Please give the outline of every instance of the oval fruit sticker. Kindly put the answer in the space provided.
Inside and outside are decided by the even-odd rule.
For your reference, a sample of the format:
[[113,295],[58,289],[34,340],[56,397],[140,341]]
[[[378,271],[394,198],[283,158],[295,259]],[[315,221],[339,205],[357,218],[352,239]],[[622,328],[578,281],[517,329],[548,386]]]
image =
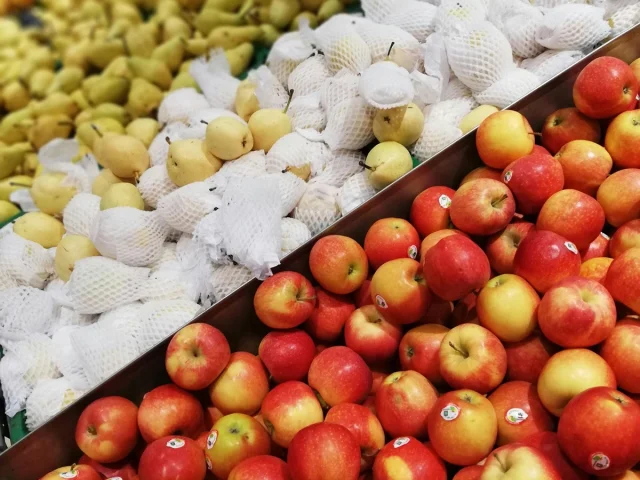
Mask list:
[[59,477],[66,479],[72,479],[77,477],[78,475],[78,471],[76,470],[71,470],[71,471],[59,473]]
[[376,298],[375,296],[377,306],[383,309],[387,309],[388,307],[388,305],[384,298],[380,295],[376,295]]
[[439,197],[439,203],[442,208],[445,209],[449,208],[451,204],[451,198],[444,194]]
[[410,442],[410,438],[406,437],[399,437],[401,438],[397,438],[393,443],[393,447],[395,448],[398,448],[407,444]]
[[182,448],[185,444],[185,440],[178,438],[173,438],[167,442],[166,446],[171,448],[176,449]]
[[591,464],[593,469],[599,471],[608,469],[610,465],[610,460],[608,456],[602,453],[596,453],[591,456]]
[[566,248],[570,251],[575,254],[578,254],[579,252],[575,244],[569,241],[566,241],[564,244]]
[[411,245],[408,249],[408,257],[415,260],[417,257],[418,253],[418,249],[416,245]]
[[518,425],[524,422],[528,418],[528,414],[522,409],[518,408],[513,408],[508,410],[505,416],[505,420],[510,424],[514,425]]
[[459,416],[460,412],[460,408],[456,405],[452,403],[448,403],[441,411],[440,414],[442,418],[446,421],[450,421],[455,420]]
[[217,440],[218,434],[217,430],[212,430],[209,435],[207,439],[207,449],[212,449],[215,444]]
[[506,172],[505,173],[503,179],[503,180],[506,185],[507,182],[508,184],[511,179],[513,174],[511,170],[510,170]]

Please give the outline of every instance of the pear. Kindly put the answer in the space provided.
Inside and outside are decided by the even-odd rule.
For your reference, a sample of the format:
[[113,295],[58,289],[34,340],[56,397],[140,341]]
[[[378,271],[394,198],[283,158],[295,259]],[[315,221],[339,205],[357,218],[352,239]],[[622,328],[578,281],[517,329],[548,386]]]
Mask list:
[[83,92],[82,89],[78,89],[73,92],[70,95],[71,98],[82,111],[81,113],[90,108],[88,101]]
[[200,87],[192,76],[189,72],[182,72],[177,75],[173,80],[169,90],[172,91],[183,88],[193,88],[200,92]]
[[93,120],[90,120],[79,125],[76,132],[77,138],[84,144],[93,150],[95,141],[102,135],[109,133],[118,134],[123,134],[125,130],[121,123],[115,119],[110,117],[104,117]]
[[293,20],[290,25],[289,30],[294,31],[299,30],[301,21],[307,20],[310,28],[316,28],[318,24],[318,18],[315,14],[311,12],[306,11],[298,14]]
[[326,0],[300,0],[300,2],[302,9],[306,11],[317,12],[320,7],[324,2]]
[[76,187],[64,185],[64,181],[67,175],[65,173],[56,172],[52,173],[45,173],[34,179],[31,189],[31,196],[37,208],[43,212],[50,215],[61,215],[67,204],[77,192]]
[[130,57],[128,62],[131,70],[136,77],[143,78],[155,84],[163,90],[168,90],[170,87],[173,79],[172,74],[168,67],[161,61],[156,59],[137,57]]
[[216,27],[227,25],[242,25],[244,22],[244,17],[251,7],[250,5],[247,9],[243,8],[239,13],[232,13],[215,8],[208,8],[204,9],[198,14],[194,20],[194,25],[198,31],[204,35],[208,35]]
[[103,76],[118,77],[127,78],[125,79],[132,80],[133,78],[133,73],[129,67],[128,61],[128,57],[124,56],[119,56],[112,60],[107,67],[102,73]]
[[421,134],[424,126],[424,115],[417,105],[410,103],[409,105],[385,110],[379,110],[374,117],[373,130],[374,134],[379,142],[394,141],[408,147],[417,141]]
[[243,4],[243,0],[206,0],[203,9],[216,9],[225,11],[230,12],[234,12],[238,10]]
[[100,41],[94,40],[87,47],[86,54],[88,62],[95,67],[101,70],[105,69],[113,59],[126,54],[123,41],[119,39],[101,40]]
[[311,175],[311,163],[304,163],[306,164],[295,166],[288,166],[282,173],[291,173],[304,181],[308,181]]
[[28,138],[33,147],[38,150],[55,138],[69,138],[74,128],[74,123],[67,115],[61,114],[46,114],[38,117],[28,133]]
[[113,20],[120,19],[124,19],[128,20],[132,24],[136,24],[141,23],[143,19],[139,10],[134,4],[123,1],[112,3],[111,8],[111,16]]
[[10,202],[5,200],[0,200],[0,224],[4,224],[14,217],[19,213],[20,213],[20,209]]
[[90,40],[86,39],[85,40],[81,40],[77,43],[69,46],[64,53],[63,58],[63,64],[68,67],[75,66],[82,68],[85,72],[88,69],[89,65],[88,57],[87,56],[90,44]]
[[338,0],[325,0],[322,4],[318,10],[317,15],[318,20],[320,23],[324,22],[333,16],[343,11],[344,11],[344,5],[342,1]]
[[179,73],[189,73],[190,71],[190,67],[192,63],[192,60],[188,60],[183,62],[178,72]]
[[82,91],[86,98],[88,98],[91,88],[101,79],[101,75],[90,75],[86,77],[85,78],[82,83]]
[[158,3],[156,10],[155,19],[159,22],[163,21],[170,16],[175,15],[179,15],[182,13],[182,9],[180,3],[174,0],[163,0]]
[[126,110],[123,106],[112,103],[103,103],[92,109],[91,119],[94,120],[105,117],[113,118],[123,125],[128,124],[130,117]]
[[64,114],[73,119],[77,114],[79,110],[78,106],[68,94],[61,92],[55,92],[48,95],[44,100],[33,106],[32,111],[33,116],[37,117],[46,114]]
[[167,140],[170,144],[166,165],[169,178],[179,187],[195,182],[203,181],[216,173],[222,167],[222,162],[212,154],[206,151],[204,142],[198,139],[179,140],[171,142],[167,136]]
[[13,229],[14,233],[26,239],[39,244],[45,248],[52,248],[57,246],[66,232],[62,222],[52,216],[42,212],[29,212],[18,218],[14,224]]
[[272,25],[268,24],[263,24],[259,26],[261,27],[262,33],[261,42],[267,46],[273,45],[277,39],[281,36],[281,32]]
[[50,85],[53,81],[55,76],[54,72],[48,69],[38,69],[33,73],[29,79],[29,90],[32,98],[42,99],[46,95]]
[[87,98],[91,105],[98,105],[104,103],[109,103],[124,104],[127,99],[131,82],[125,78],[117,77],[108,77],[104,76],[94,83],[89,91]]
[[40,166],[39,159],[37,153],[31,152],[25,154],[24,159],[22,165],[22,170],[24,175],[28,175],[35,176],[36,172]]
[[10,194],[16,191],[21,189],[30,188],[33,182],[33,178],[29,176],[25,175],[17,175],[5,179],[0,182],[0,200],[4,200],[8,201],[10,198]]
[[59,242],[56,249],[54,266],[56,274],[63,281],[68,281],[74,269],[75,263],[77,260],[100,255],[91,240],[86,237],[79,235],[65,235]]
[[94,110],[90,107],[80,112],[74,119],[74,123],[76,127],[76,128],[83,124],[83,123],[88,122],[92,119],[93,111]]
[[253,42],[258,40],[262,35],[262,29],[258,26],[249,25],[247,26],[220,26],[211,31],[207,38],[207,43],[210,48],[215,48],[219,47],[225,49],[234,48],[245,42]]
[[499,111],[499,109],[491,105],[480,105],[473,110],[469,113],[460,121],[459,128],[463,134],[465,134],[477,127],[489,116]]
[[150,158],[146,147],[139,139],[126,135],[113,134],[109,135],[105,135],[97,141],[94,147],[94,153],[100,164],[110,169],[115,176],[126,178],[133,178],[137,179],[150,165]]
[[7,111],[12,112],[19,110],[27,106],[31,98],[30,97],[28,86],[20,81],[13,81],[5,86],[2,90],[2,94],[4,107]]
[[163,92],[154,84],[142,78],[135,78],[132,83],[128,98],[126,108],[130,115],[135,118],[148,116],[158,108],[164,97]]
[[[118,18],[120,19],[115,19],[109,28],[107,36],[109,38],[122,38],[131,27],[134,24],[128,19],[122,18]],[[126,52],[126,46],[125,49]]]
[[101,196],[100,209],[105,210],[117,207],[130,207],[142,210],[145,208],[144,201],[139,191],[133,184],[120,182],[109,186]]
[[159,123],[155,120],[151,118],[140,118],[134,120],[126,126],[126,134],[137,138],[148,148],[158,133],[160,129]]
[[277,28],[282,29],[286,28],[292,21],[300,11],[301,8],[298,0],[272,0],[269,11],[270,23]]
[[[208,46],[207,39],[203,38],[192,38],[185,41],[185,54],[196,57],[206,54],[209,47]],[[196,32],[197,35],[200,35],[199,32]]]
[[171,72],[176,72],[179,68],[184,58],[185,46],[185,41],[183,37],[175,37],[157,46],[152,53],[151,58],[161,61],[168,67]]
[[132,183],[135,181],[132,179],[122,179],[114,175],[108,168],[103,168],[100,172],[96,177],[93,182],[92,187],[92,194],[102,197],[109,187],[115,184],[120,183]]
[[207,125],[205,141],[205,147],[206,151],[215,157],[224,160],[234,160],[251,151],[253,147],[253,138],[249,126],[231,117],[218,117]]
[[56,73],[55,77],[48,90],[49,93],[60,91],[66,93],[71,93],[75,90],[81,87],[82,81],[84,80],[85,74],[83,69],[77,66],[70,66],[61,69]]
[[248,125],[254,140],[254,144],[253,148],[256,150],[264,150],[266,154],[276,142],[280,138],[292,132],[292,124],[290,119],[287,115],[287,111],[293,95],[293,90],[291,90],[288,103],[284,110],[272,108],[259,110],[252,114],[248,122]]
[[252,59],[254,52],[254,47],[252,43],[245,42],[234,48],[224,51],[225,55],[229,63],[231,71],[231,75],[238,76],[244,72],[248,67]]
[[99,2],[95,0],[86,0],[82,2],[81,9],[81,14],[83,18],[88,19],[101,19],[106,18],[107,14],[105,10],[103,5]]
[[190,10],[198,10],[202,7],[203,0],[179,0],[180,5],[184,8]]
[[190,25],[182,18],[178,16],[171,16],[164,20],[163,25],[163,33],[162,40],[165,42],[175,37],[183,37],[186,39],[191,37],[192,33]]
[[4,145],[0,146],[0,179],[4,179],[13,173],[16,168],[23,163],[26,154],[34,151],[33,148],[28,142],[21,142],[23,143],[18,143],[8,146]]
[[150,57],[157,44],[154,34],[149,29],[143,28],[140,25],[129,29],[125,35],[124,40],[126,46],[126,50],[133,56]]
[[259,103],[255,93],[257,86],[249,80],[245,80],[240,83],[236,92],[235,103],[234,102],[235,108],[237,114],[247,122],[252,115],[259,110]]
[[366,158],[365,166],[369,181],[373,187],[379,190],[384,188],[411,170],[413,166],[412,158],[408,150],[398,142],[388,141],[376,145],[369,153]]
[[269,10],[269,6],[255,6],[248,12],[246,17],[248,24],[253,25],[259,26],[262,24],[266,24],[270,21]]

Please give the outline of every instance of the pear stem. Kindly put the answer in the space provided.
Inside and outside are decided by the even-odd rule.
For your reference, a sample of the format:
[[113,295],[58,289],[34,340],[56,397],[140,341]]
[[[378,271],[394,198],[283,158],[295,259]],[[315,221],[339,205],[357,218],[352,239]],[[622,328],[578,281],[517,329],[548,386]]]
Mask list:
[[9,182],[9,186],[16,187],[14,186],[26,188],[31,188],[31,186],[30,185],[14,182]]
[[131,57],[131,51],[130,51],[128,43],[125,37],[122,37],[121,40],[122,40],[123,48],[127,57]]
[[91,128],[102,138],[103,136],[102,132],[99,129],[95,124],[91,124]]
[[201,120],[200,123],[202,123],[206,125],[208,125],[208,122],[207,122],[203,120]]
[[387,54],[387,58],[389,58],[392,50],[395,44],[395,42],[392,42],[388,50]]
[[289,92],[289,96],[288,101],[284,109],[285,110],[282,112],[286,114],[289,108],[293,97],[294,91],[294,89],[290,89]]
[[363,167],[368,170],[373,170],[373,168],[365,164],[364,162],[360,161],[359,160],[359,165]]
[[69,121],[59,121],[57,124],[60,126],[74,126],[74,123]]
[[165,140],[167,144],[171,145],[171,140],[169,136],[168,136],[164,138],[166,139]]

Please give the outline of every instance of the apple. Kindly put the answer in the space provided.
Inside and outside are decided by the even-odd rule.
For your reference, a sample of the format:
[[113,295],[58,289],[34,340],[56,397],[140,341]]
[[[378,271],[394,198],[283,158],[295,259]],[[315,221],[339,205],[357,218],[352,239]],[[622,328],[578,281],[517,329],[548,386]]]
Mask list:
[[319,342],[324,342],[331,343],[337,340],[341,335],[345,324],[350,315],[356,309],[353,303],[349,296],[337,295],[318,288],[317,291],[317,303],[309,318],[304,326],[313,338]]
[[287,460],[293,479],[298,480],[357,480],[360,472],[361,454],[357,440],[346,427],[333,423],[325,422],[309,426],[301,430],[294,438],[288,450]]
[[556,353],[546,363],[538,379],[537,390],[539,397],[546,409],[554,415],[559,417],[570,400],[584,391],[597,386],[604,386],[616,388],[616,381],[614,372],[602,357],[587,349],[567,349]]
[[217,407],[210,406],[205,409],[204,413],[205,423],[205,429],[210,430],[215,422],[224,416],[224,415]]
[[209,394],[212,404],[220,410],[225,415],[232,413],[243,413],[249,415],[255,414],[260,408],[262,401],[269,391],[269,383],[265,369],[258,357],[247,352],[232,352],[229,363],[223,372],[209,388]]
[[166,436],[155,440],[146,447],[140,459],[138,473],[140,480],[173,480],[178,479],[183,480],[204,480],[206,475],[205,454],[192,438],[180,436]]
[[426,255],[426,253],[442,239],[446,237],[459,234],[468,238],[468,235],[458,230],[454,229],[445,229],[434,232],[423,239],[421,243],[420,250],[420,260],[423,261]]
[[432,294],[431,303],[425,315],[418,323],[418,325],[425,324],[434,324],[445,325],[448,323],[452,316],[454,308],[454,303],[450,301],[444,300]]
[[539,214],[536,225],[537,230],[546,230],[554,232],[572,242],[579,250],[587,248],[600,234],[605,223],[605,216],[604,211],[600,205],[593,197],[576,190],[566,189],[552,195],[544,204]]
[[442,340],[439,357],[442,377],[453,389],[470,389],[480,393],[486,393],[497,387],[505,377],[507,366],[507,358],[505,349],[499,339],[492,333],[484,327],[473,324],[463,324],[450,330]]
[[457,302],[456,302],[449,327],[455,327],[467,323],[472,323],[478,325],[480,324],[477,314],[476,303],[477,305],[477,293],[471,292]]
[[391,436],[411,436],[419,438],[425,437],[427,432],[426,420],[437,399],[438,392],[426,378],[417,372],[409,370],[392,373],[386,378],[376,393],[375,406],[376,414],[386,432]]
[[414,323],[423,318],[427,311],[431,300],[431,295],[424,277],[420,262],[409,258],[391,260],[384,264],[374,273],[371,283],[371,297],[375,304],[375,308],[389,321],[400,325]]
[[167,348],[165,360],[166,369],[172,381],[181,388],[188,390],[200,390],[205,388],[213,382],[220,374],[228,363],[230,356],[230,349],[227,339],[216,327],[203,323],[194,323],[183,328],[173,336]]
[[315,345],[311,337],[303,330],[270,331],[261,341],[258,350],[260,358],[274,381],[278,383],[294,380],[303,380],[306,376],[312,361],[315,356]]
[[564,108],[555,111],[546,118],[541,132],[543,145],[547,148],[549,152],[555,155],[563,146],[572,141],[580,140],[584,140],[592,142],[600,142],[601,134],[600,124],[595,120],[583,115],[577,108]]
[[502,171],[497,169],[489,168],[491,167],[482,166],[474,169],[465,176],[460,183],[460,186],[473,180],[486,178],[493,179],[498,181],[502,181]]
[[127,459],[121,461],[108,464],[102,464],[92,459],[86,455],[83,455],[78,462],[79,465],[85,465],[91,467],[100,475],[108,479],[112,479],[118,477],[124,480],[138,480],[136,471]]
[[629,397],[611,387],[600,387],[587,390],[573,398],[568,404],[561,415],[558,426],[558,441],[563,451],[573,463],[586,472],[596,476],[622,474],[640,461],[640,444],[637,440],[640,436],[640,407]]
[[330,407],[343,403],[362,403],[371,390],[372,384],[372,374],[370,369],[359,355],[348,347],[341,346],[329,347],[317,355],[311,365],[308,375],[308,385],[319,393],[323,403]]
[[489,279],[491,275],[489,262],[487,257],[480,247],[467,237],[460,235],[452,235],[442,239],[426,252],[423,262],[423,272],[429,288],[442,299],[452,301],[461,299],[469,293],[483,287]]
[[524,438],[521,443],[537,449],[551,462],[556,470],[561,476],[562,480],[589,480],[590,477],[572,464],[562,451],[558,443],[556,432],[545,431],[541,431]]
[[78,465],[74,464],[74,465],[59,468],[51,472],[40,478],[40,480],[57,480],[71,478],[78,480],[102,480],[102,476],[98,474],[95,469],[87,465]]
[[474,465],[465,467],[458,471],[454,476],[452,480],[480,480],[484,467],[483,465]]
[[428,432],[431,445],[439,456],[447,462],[455,465],[464,466],[476,464],[490,453],[493,448],[497,438],[497,420],[495,411],[490,401],[479,393],[472,390],[465,389],[448,392],[440,397],[432,409],[428,419]]
[[640,217],[640,169],[623,169],[612,174],[602,183],[597,192],[597,199],[604,210],[607,222],[614,227],[618,227],[627,222]]
[[606,132],[604,145],[606,149],[610,154],[614,164],[619,168],[640,168],[640,110],[631,110],[619,114],[609,125]]
[[499,274],[513,273],[513,262],[515,255],[520,243],[535,227],[533,223],[520,221],[507,225],[505,229],[489,237],[485,247],[485,251],[489,260],[492,269]]
[[588,195],[595,197],[599,187],[605,180],[611,171],[613,164],[611,156],[607,150],[599,144],[592,141],[584,140],[573,140],[566,144],[556,153],[555,158],[562,168],[564,176],[564,187],[570,189],[574,189],[582,192]]
[[613,258],[603,257],[595,257],[597,258],[592,258],[582,263],[579,274],[581,277],[593,280],[603,284],[610,266],[613,261]]
[[562,166],[550,155],[546,153],[532,152],[513,161],[503,170],[502,181],[508,186],[516,200],[518,212],[527,215],[538,213],[548,198],[563,189],[564,183],[564,177]]
[[537,311],[540,298],[534,289],[521,277],[511,274],[503,274],[490,279],[478,295],[476,305],[477,314],[481,325],[489,330],[501,340],[507,342],[518,342],[528,337],[533,331],[537,324]]
[[609,251],[610,237],[602,231],[599,236],[597,236],[595,240],[592,241],[588,248],[581,251],[582,261],[584,262],[592,258],[601,257],[609,257]]
[[490,179],[479,179],[466,183],[458,188],[451,201],[450,212],[451,221],[459,229],[466,233],[473,235],[488,235],[496,233],[506,227],[514,216],[516,206],[514,198],[510,190],[504,183]]
[[481,477],[482,480],[502,480],[527,478],[529,480],[564,480],[556,470],[552,462],[536,449],[529,446],[518,444],[509,444],[496,449],[487,458]]
[[418,248],[420,244],[420,239],[418,233],[412,224],[403,219],[397,218],[385,218],[375,222],[368,230],[364,240],[364,249],[369,260],[370,265],[375,269],[379,268],[382,264],[395,259],[401,259],[405,258],[416,259],[418,255]]
[[449,209],[455,190],[445,186],[434,186],[425,190],[415,197],[410,210],[410,222],[414,226],[421,237],[425,237],[436,231],[449,228],[450,224]]
[[365,406],[349,403],[345,403],[332,407],[328,412],[324,422],[337,424],[341,425],[348,429],[357,441],[361,452],[361,471],[365,471],[369,469],[377,455],[384,445],[385,441],[385,435],[381,424],[377,417]]
[[82,452],[90,458],[101,463],[107,463],[118,462],[127,456],[134,448],[137,442],[138,434],[138,427],[137,423],[138,409],[134,403],[122,397],[111,396],[95,400],[84,409],[77,422],[75,433],[75,441]]
[[640,276],[640,248],[631,248],[614,259],[609,268],[605,280],[604,285],[615,300],[623,304],[631,309],[636,313],[640,313],[640,283],[637,281]]
[[371,286],[371,278],[365,280],[357,292],[354,293],[355,305],[358,309],[359,308],[366,305],[372,305],[374,304],[371,298],[370,290]]
[[415,438],[410,436],[395,438],[384,446],[376,458],[373,467],[373,476],[375,480],[403,480],[414,479],[447,480],[447,472],[444,464],[434,451]]
[[507,356],[507,373],[506,378],[511,381],[518,380],[529,382],[535,384],[544,366],[549,359],[558,349],[538,332],[534,332],[531,336],[519,342],[509,343],[504,344]]
[[503,169],[513,161],[532,152],[534,145],[534,135],[531,127],[526,118],[516,111],[504,110],[495,113],[486,118],[480,125],[476,133],[476,145],[479,156],[487,166],[498,169]]
[[620,59],[609,56],[603,56],[592,61],[580,72],[574,84],[573,91],[573,99],[578,110],[587,116],[596,119],[603,119],[617,115],[634,107],[638,93],[638,82],[630,66]]
[[386,320],[373,304],[355,310],[347,321],[344,329],[345,344],[363,358],[367,364],[377,364],[385,362],[395,355],[402,336],[402,328]]
[[287,448],[297,432],[312,424],[322,422],[324,417],[322,408],[312,389],[307,385],[298,381],[289,381],[274,387],[267,395],[262,403],[261,412],[264,423],[274,442],[281,447]]
[[614,371],[618,385],[621,389],[634,394],[640,394],[640,320],[635,316],[630,316],[618,321],[612,332],[600,347],[600,355]]
[[309,255],[309,265],[312,275],[325,290],[337,294],[348,294],[357,290],[367,278],[368,272],[368,258],[363,248],[354,240],[348,237],[339,235],[329,235],[318,240],[313,246]]
[[619,227],[611,238],[610,243],[610,253],[613,258],[615,258],[619,256],[627,250],[636,247],[640,247],[640,220],[632,220],[627,222]]
[[369,395],[374,395],[378,390],[384,381],[391,372],[388,364],[386,365],[379,366],[380,370],[372,369],[372,379],[373,377],[372,386]]
[[574,244],[558,234],[550,231],[538,230],[529,233],[525,239],[521,242],[514,258],[514,273],[528,281],[537,291],[543,293],[566,277],[578,275],[580,269],[581,261],[578,249]]
[[234,413],[222,417],[213,427],[207,439],[207,448],[205,452],[209,469],[218,478],[226,479],[234,468],[243,461],[249,458],[260,455],[270,455],[271,441],[269,435],[262,425],[253,417],[240,413]]
[[246,459],[237,465],[229,474],[228,480],[291,480],[291,476],[288,465],[282,460],[276,457],[269,455],[260,455],[252,457]]
[[441,344],[444,337],[449,332],[449,328],[436,324],[426,324],[414,328],[405,333],[400,342],[399,347],[400,364],[403,370],[412,370],[418,372],[433,384],[443,384],[443,379],[440,373],[440,366],[439,353]]
[[638,58],[631,63],[630,66],[638,82],[640,82],[640,58]]
[[285,329],[297,327],[308,319],[316,304],[316,293],[314,288],[304,276],[296,272],[287,271],[278,273],[266,279],[258,288],[254,297],[254,306],[256,314],[261,321],[270,328],[279,329]]

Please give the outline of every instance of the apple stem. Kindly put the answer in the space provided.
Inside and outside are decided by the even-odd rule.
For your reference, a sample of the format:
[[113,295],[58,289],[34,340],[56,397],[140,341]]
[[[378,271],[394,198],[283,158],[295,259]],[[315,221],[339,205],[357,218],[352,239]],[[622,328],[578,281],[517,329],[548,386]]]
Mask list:
[[492,201],[492,203],[491,203],[493,207],[498,207],[502,202],[508,198],[508,196],[509,195],[505,194],[503,196],[496,200]]
[[316,297],[314,296],[310,297],[305,297],[297,298],[297,300],[302,302],[307,301],[311,301],[311,300],[315,301],[316,299]]
[[449,342],[449,346],[457,352],[466,358],[468,358],[468,354],[459,349],[450,341]]
[[72,473],[76,470],[77,466],[75,463],[73,464],[72,464],[70,468],[70,472],[68,473]]
[[289,93],[289,97],[286,105],[283,111],[283,113],[287,113],[291,103],[294,93],[294,89],[290,89],[288,93]]
[[539,132],[532,132],[533,135],[538,137],[542,137],[542,134]]
[[367,165],[362,161],[359,161],[359,165],[362,167],[363,167],[368,170],[373,170],[373,168]]

